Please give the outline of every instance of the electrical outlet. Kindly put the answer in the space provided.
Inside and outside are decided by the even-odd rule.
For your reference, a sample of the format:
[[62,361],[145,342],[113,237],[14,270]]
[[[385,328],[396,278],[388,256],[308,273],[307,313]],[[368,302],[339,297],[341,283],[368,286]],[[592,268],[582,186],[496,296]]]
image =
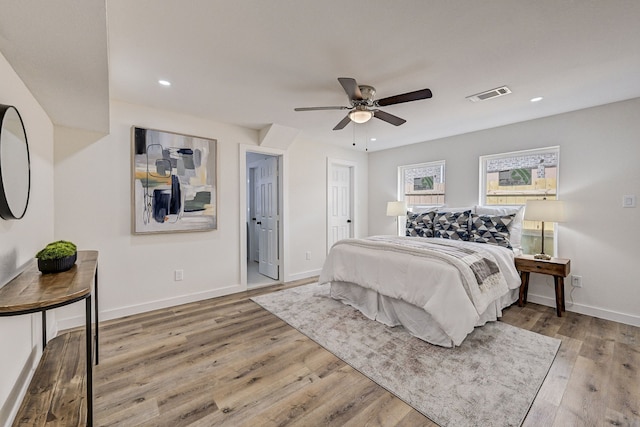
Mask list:
[[311,253],[312,252],[308,251],[306,253],[306,260],[311,260]]
[[635,208],[636,206],[636,196],[634,195],[623,195],[623,202],[622,207],[625,208]]
[[572,275],[571,280],[571,284],[573,287],[577,287],[581,288],[582,286],[582,277],[577,275]]
[[175,270],[174,275],[174,280],[177,281],[181,281],[183,280],[184,272],[182,269],[177,269],[179,270]]

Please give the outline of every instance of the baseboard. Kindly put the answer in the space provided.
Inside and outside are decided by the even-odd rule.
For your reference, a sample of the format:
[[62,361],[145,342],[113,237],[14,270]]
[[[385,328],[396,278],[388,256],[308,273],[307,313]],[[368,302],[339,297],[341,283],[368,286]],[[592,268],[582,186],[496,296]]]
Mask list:
[[[104,321],[142,313],[193,302],[222,296],[240,292],[245,290],[242,285],[238,284],[232,286],[201,292],[169,298],[144,303],[121,307],[109,310],[101,311],[99,321]],[[57,323],[58,331],[85,325],[85,317],[83,315],[64,319],[59,319]]]
[[[572,303],[565,301],[566,310],[568,311],[617,322],[633,326],[640,327],[640,317],[638,316],[622,313],[582,304]],[[555,298],[537,295],[528,294],[527,301],[555,308],[556,304]]]
[[285,282],[291,282],[304,279],[315,276],[319,276],[321,272],[321,269],[317,269],[315,270],[311,270],[309,271],[292,274],[289,275],[285,280]]
[[9,393],[3,405],[0,409],[0,425],[6,427],[11,426],[29,386],[30,382],[35,371],[36,360],[39,353],[38,346],[34,346],[21,371],[21,372],[12,389]]

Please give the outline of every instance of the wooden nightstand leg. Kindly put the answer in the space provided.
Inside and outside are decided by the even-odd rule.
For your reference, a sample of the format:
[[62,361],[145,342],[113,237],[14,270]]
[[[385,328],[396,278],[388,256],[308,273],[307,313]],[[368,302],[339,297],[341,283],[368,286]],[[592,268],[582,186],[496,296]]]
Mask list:
[[521,272],[521,283],[518,303],[519,307],[523,307],[525,303],[526,305],[527,299],[528,288],[529,276],[529,272]]
[[555,288],[556,300],[557,316],[560,317],[562,316],[562,312],[565,311],[564,285],[564,278],[560,276],[554,276]]

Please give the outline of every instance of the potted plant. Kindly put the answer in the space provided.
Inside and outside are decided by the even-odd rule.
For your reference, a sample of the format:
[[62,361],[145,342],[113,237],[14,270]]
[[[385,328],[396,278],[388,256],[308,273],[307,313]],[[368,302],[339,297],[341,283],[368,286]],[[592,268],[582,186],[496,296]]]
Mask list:
[[66,271],[73,267],[77,258],[77,249],[76,245],[68,241],[62,240],[50,243],[43,249],[38,252],[35,257],[38,259],[38,269],[43,273],[52,273]]

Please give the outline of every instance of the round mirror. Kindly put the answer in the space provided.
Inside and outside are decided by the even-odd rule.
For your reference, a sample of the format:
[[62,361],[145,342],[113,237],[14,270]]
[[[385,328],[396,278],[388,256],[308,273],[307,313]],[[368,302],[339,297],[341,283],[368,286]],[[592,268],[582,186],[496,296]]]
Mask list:
[[0,104],[0,217],[7,219],[19,219],[23,217],[27,209],[30,190],[30,161],[26,134],[21,117],[14,107]]

